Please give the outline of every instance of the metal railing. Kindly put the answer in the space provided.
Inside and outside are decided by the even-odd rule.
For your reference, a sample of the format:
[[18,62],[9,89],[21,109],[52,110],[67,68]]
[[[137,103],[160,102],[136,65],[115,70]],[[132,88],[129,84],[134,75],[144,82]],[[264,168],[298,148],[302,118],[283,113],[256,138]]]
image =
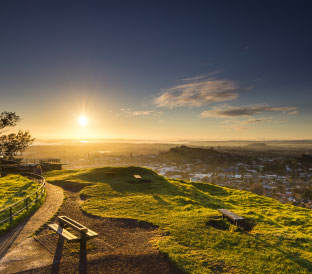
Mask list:
[[19,173],[19,174],[29,178],[30,179],[36,182],[41,184],[39,188],[34,192],[23,199],[8,207],[0,211],[0,226],[9,221],[11,226],[13,222],[13,217],[26,210],[28,211],[30,206],[34,203],[37,203],[38,201],[42,196],[45,192],[45,178],[42,176],[32,173]]

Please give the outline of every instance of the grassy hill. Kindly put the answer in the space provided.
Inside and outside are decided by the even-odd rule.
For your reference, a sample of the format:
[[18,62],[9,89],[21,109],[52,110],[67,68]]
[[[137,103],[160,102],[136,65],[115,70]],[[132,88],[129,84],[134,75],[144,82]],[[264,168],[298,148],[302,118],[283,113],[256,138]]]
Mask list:
[[33,182],[27,178],[19,175],[9,175],[4,177],[0,178],[0,210],[5,208],[15,203],[24,198],[28,195],[34,192],[38,188],[39,184]]
[[[81,189],[81,194],[84,202],[81,206],[82,210],[95,215],[106,217],[131,218],[146,221],[159,226],[159,236],[155,236],[154,243],[161,252],[165,253],[182,269],[189,273],[284,273],[312,273],[312,214],[310,210],[282,204],[275,200],[246,192],[217,186],[210,184],[167,179],[147,169],[136,167],[107,167],[94,169],[56,171],[46,174],[48,181],[65,187]],[[246,232],[223,220],[216,208],[226,208],[253,221],[256,225],[250,232]],[[144,178],[152,182],[138,184],[133,182],[132,174],[139,174]]]

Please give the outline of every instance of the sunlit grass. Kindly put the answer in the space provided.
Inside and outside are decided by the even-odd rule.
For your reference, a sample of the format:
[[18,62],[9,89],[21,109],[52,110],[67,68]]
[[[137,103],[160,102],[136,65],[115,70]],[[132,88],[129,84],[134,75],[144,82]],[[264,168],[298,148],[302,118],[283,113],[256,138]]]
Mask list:
[[38,188],[39,184],[32,181],[25,177],[18,175],[7,175],[7,176],[0,178],[0,210],[9,206],[21,200],[30,194],[34,192]]
[[[81,207],[85,212],[104,217],[132,218],[150,222],[158,226],[163,237],[155,237],[154,242],[161,252],[165,253],[183,269],[191,273],[310,273],[312,269],[312,214],[310,210],[280,203],[276,200],[246,192],[213,185],[209,184],[166,179],[147,169],[135,167],[118,168],[109,167],[87,170],[59,171],[48,173],[49,181],[60,185],[89,184],[80,192],[85,200]],[[210,220],[217,220],[222,223],[217,208],[227,208],[236,213],[254,221],[256,225],[251,232],[247,233],[226,222],[224,226],[225,230],[215,228],[206,224]],[[139,174],[144,178],[152,180],[152,183],[145,183],[139,184],[131,183],[133,174]],[[113,173],[112,177],[108,176],[109,172]]]
[[[7,175],[7,176],[0,178],[0,210],[4,209],[15,204],[36,191],[40,186],[40,184],[30,180],[28,178],[18,175]],[[0,224],[0,234],[15,226],[25,218],[35,211],[42,203],[45,199],[45,195],[43,195],[38,202],[30,205],[27,210],[23,210],[18,214],[14,216],[12,220],[12,224],[8,221]],[[12,213],[18,212],[20,210],[25,207],[25,203],[23,202],[12,207]],[[0,221],[5,219],[10,216],[10,210],[6,210],[0,214]],[[32,201],[37,197],[33,195],[28,202]]]

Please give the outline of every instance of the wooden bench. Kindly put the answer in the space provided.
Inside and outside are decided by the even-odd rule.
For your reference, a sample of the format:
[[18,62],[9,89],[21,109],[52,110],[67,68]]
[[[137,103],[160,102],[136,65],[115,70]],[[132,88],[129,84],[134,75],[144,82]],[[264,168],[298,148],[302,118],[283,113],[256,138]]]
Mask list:
[[129,182],[133,183],[151,183],[152,181],[152,180],[144,178],[140,175],[136,174],[134,175],[133,176],[134,180]]
[[[53,230],[55,232],[61,237],[65,239],[70,242],[80,242],[80,248],[86,248],[86,241],[90,239],[94,238],[98,236],[98,233],[95,232],[74,220],[66,216],[58,216],[59,225],[55,223],[48,225],[49,229]],[[67,230],[64,228],[68,227],[72,228],[75,231],[79,232],[80,236],[81,237],[78,237]]]
[[238,225],[243,224],[246,219],[226,209],[216,209],[222,214],[223,220],[225,217],[233,221],[236,226],[240,226]]

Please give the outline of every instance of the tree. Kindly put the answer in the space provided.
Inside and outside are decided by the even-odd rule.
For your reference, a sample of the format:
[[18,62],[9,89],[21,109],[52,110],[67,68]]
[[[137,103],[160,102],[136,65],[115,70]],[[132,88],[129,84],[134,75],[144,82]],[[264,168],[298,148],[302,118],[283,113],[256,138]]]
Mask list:
[[[25,131],[19,130],[17,134],[13,133],[6,135],[0,135],[0,156],[6,159],[11,159],[15,157],[18,153],[22,154],[25,150],[28,147],[32,144],[34,140],[31,136],[29,131]],[[3,111],[0,115],[0,134],[3,134],[6,130],[6,128],[15,126],[21,119],[15,112],[11,112]]]

